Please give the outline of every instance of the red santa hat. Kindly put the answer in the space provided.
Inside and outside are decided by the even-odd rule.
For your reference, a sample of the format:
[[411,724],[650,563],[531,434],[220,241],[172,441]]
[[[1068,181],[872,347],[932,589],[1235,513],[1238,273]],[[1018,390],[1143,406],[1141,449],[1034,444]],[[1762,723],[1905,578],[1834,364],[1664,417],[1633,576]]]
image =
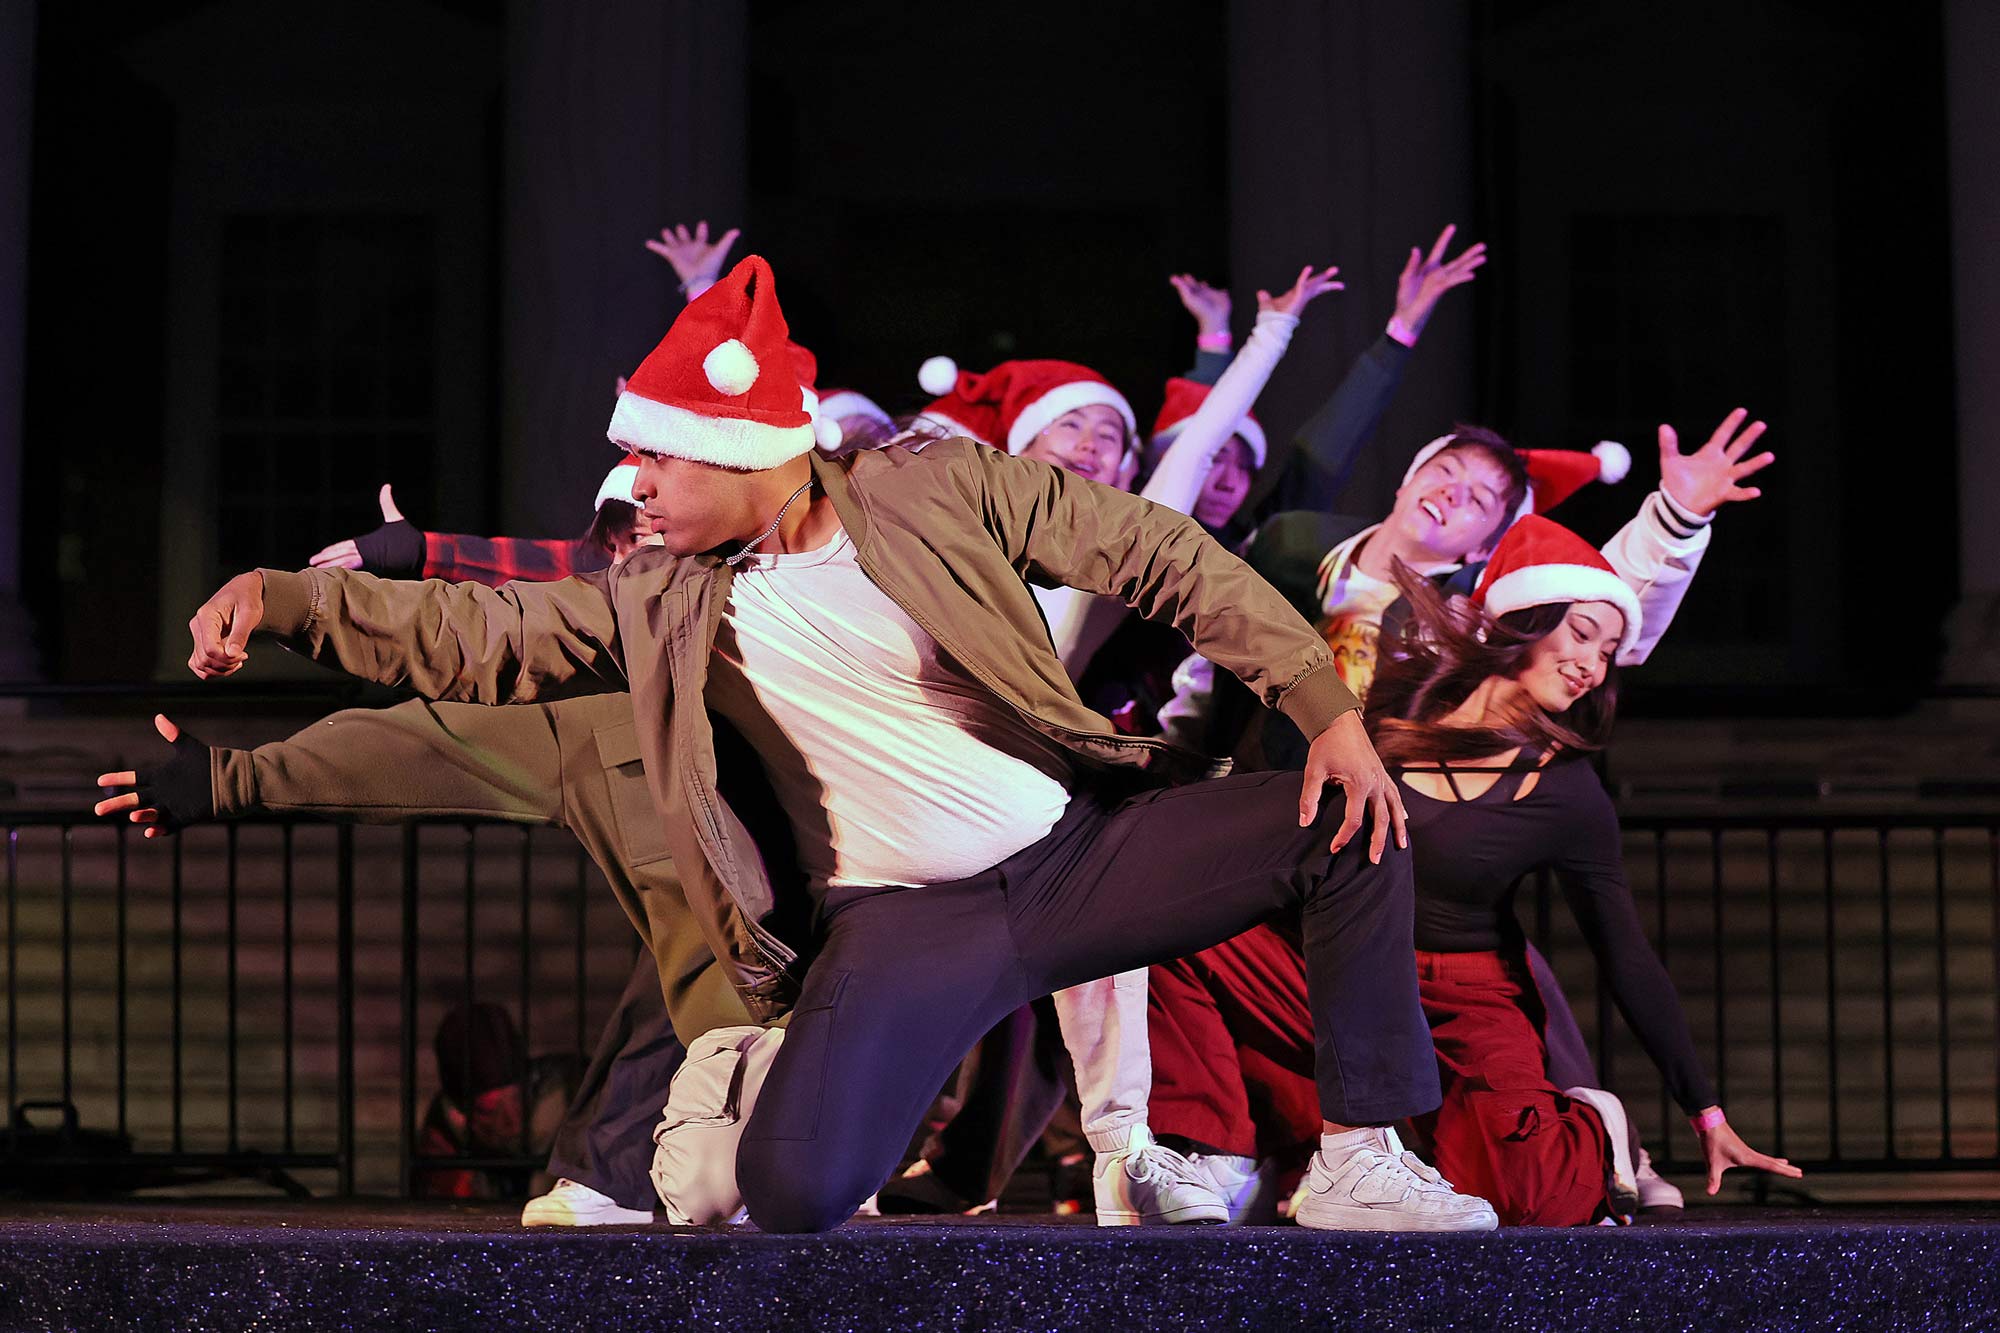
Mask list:
[[817,356],[803,345],[788,339],[785,349],[794,374],[802,390],[807,412],[812,417],[816,443],[820,449],[829,453],[837,451],[842,441],[842,432],[834,418],[836,414],[828,411],[817,394]]
[[608,501],[616,501],[637,507],[639,503],[633,496],[633,485],[637,478],[640,461],[637,456],[627,454],[606,476],[599,488],[595,501],[595,510],[601,510]]
[[[1579,450],[1514,449],[1529,477],[1528,493],[1509,522],[1510,526],[1529,514],[1546,514],[1593,480],[1615,485],[1629,474],[1632,460],[1628,448],[1617,441],[1601,440],[1587,452]],[[1426,462],[1458,440],[1454,433],[1435,438],[1418,451],[1402,479],[1406,485]]]
[[1528,515],[1516,523],[1502,539],[1482,573],[1471,599],[1496,617],[1535,606],[1576,602],[1608,601],[1621,611],[1625,620],[1619,650],[1621,656],[1632,649],[1641,631],[1642,614],[1638,597],[1597,549],[1564,526],[1538,515]]
[[608,431],[609,439],[633,451],[752,471],[776,467],[811,450],[816,442],[815,395],[801,384],[769,264],[753,254],[682,311],[664,338],[631,375],[617,401]]
[[999,363],[984,374],[961,371],[951,359],[941,356],[928,359],[919,370],[919,386],[938,397],[920,417],[1018,455],[1041,432],[1067,412],[1094,404],[1116,409],[1126,426],[1128,452],[1137,441],[1136,418],[1127,400],[1097,372],[1078,364],[1057,360],[1018,360]]
[[[1211,386],[1183,377],[1174,377],[1167,380],[1165,400],[1152,428],[1151,441],[1156,450],[1164,450],[1181,431],[1185,423],[1205,401],[1211,391]],[[1261,424],[1248,412],[1235,423],[1232,433],[1245,441],[1254,455],[1254,466],[1262,468],[1267,456],[1267,440]]]

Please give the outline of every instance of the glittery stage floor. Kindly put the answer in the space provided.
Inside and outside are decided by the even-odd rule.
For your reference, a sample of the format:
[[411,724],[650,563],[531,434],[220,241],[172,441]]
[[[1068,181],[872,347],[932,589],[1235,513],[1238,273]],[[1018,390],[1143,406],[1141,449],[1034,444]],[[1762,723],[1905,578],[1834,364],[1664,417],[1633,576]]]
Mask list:
[[1348,1329],[1948,1329],[2000,1327],[2000,1209],[1702,1209],[1675,1223],[1566,1231],[1523,1229],[1482,1236],[1336,1236],[1290,1228],[1116,1230],[1044,1217],[938,1221],[860,1221],[814,1238],[623,1228],[585,1232],[525,1231],[499,1206],[183,1203],[13,1206],[0,1215],[0,1329],[680,1329]]

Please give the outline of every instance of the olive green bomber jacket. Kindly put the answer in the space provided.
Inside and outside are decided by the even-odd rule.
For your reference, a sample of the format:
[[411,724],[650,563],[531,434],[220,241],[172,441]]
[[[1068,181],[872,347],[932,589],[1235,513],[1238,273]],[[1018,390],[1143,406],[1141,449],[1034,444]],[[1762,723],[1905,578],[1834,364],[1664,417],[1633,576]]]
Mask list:
[[[352,674],[436,698],[498,705],[629,688],[647,780],[688,899],[712,947],[759,1018],[780,1013],[795,992],[810,910],[776,805],[741,740],[705,708],[673,708],[675,698],[701,697],[733,570],[714,553],[682,558],[649,547],[611,569],[556,582],[484,585],[386,581],[346,570],[264,571],[263,632]],[[1339,680],[1323,640],[1276,591],[1185,516],[1104,486],[961,439],[915,451],[893,448],[811,463],[871,580],[1000,700],[1090,768],[1141,773],[1162,784],[1199,776],[1207,761],[1159,741],[1125,736],[1081,702],[1051,643],[1028,581],[1111,595],[1182,630],[1201,654],[1236,674],[1267,705],[1281,708],[1311,737],[1358,704]]]

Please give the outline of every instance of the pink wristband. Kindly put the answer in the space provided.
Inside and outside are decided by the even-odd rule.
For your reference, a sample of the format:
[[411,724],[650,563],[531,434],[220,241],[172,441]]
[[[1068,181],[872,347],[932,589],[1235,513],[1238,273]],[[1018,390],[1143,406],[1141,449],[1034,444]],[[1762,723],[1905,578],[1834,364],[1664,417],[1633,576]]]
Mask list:
[[1689,1123],[1696,1132],[1707,1132],[1726,1124],[1726,1116],[1720,1107],[1712,1107],[1695,1117],[1690,1117]]
[[1196,340],[1197,349],[1205,351],[1227,352],[1233,344],[1232,334],[1227,330],[1220,330],[1215,332],[1200,334]]

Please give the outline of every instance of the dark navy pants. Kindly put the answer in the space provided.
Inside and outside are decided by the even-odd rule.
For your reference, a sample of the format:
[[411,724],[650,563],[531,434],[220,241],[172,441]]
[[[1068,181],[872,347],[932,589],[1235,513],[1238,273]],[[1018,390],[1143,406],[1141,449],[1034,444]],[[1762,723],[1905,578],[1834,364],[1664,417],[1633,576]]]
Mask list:
[[1363,836],[1334,856],[1326,847],[1343,814],[1339,791],[1329,788],[1314,827],[1298,828],[1299,772],[1243,774],[1144,794],[1116,803],[1081,792],[1049,835],[986,872],[947,884],[830,894],[823,908],[823,941],[738,1152],[738,1177],[752,1220],[767,1231],[818,1232],[844,1221],[894,1170],[937,1090],[981,1036],[1026,1001],[1075,984],[1198,952],[1278,913],[1302,914],[1316,1053],[1315,1076],[1324,1117],[1347,1124],[1387,1123],[1434,1109],[1441,1102],[1435,1057],[1419,999],[1412,952],[1413,896],[1409,856],[1391,846],[1380,865],[1370,865]]

